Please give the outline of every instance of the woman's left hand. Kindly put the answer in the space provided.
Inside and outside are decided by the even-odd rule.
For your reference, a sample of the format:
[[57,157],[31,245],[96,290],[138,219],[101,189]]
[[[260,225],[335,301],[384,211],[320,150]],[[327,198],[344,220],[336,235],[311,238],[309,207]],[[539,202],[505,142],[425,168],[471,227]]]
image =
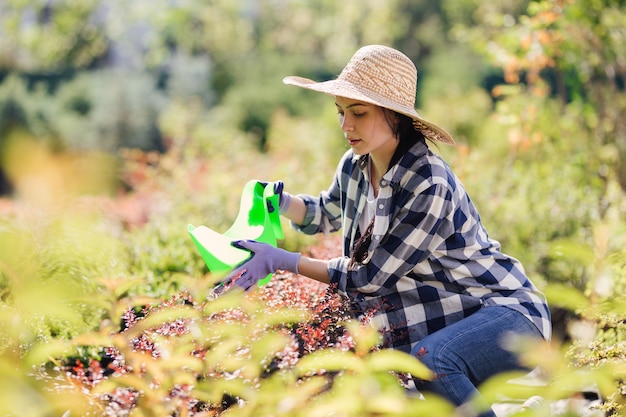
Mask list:
[[232,242],[232,246],[250,251],[253,255],[233,271],[229,275],[221,284],[227,284],[231,282],[236,285],[247,291],[248,290],[269,274],[273,273],[277,270],[283,270],[298,273],[298,264],[301,254],[284,250],[265,243],[259,242],[252,240],[240,240]]

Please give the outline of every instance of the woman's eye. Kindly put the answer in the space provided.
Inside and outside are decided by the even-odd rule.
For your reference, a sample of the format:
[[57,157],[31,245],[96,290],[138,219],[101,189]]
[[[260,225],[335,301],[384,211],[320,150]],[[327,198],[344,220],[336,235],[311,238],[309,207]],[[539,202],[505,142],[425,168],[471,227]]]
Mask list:
[[361,117],[365,115],[367,113],[353,113],[354,116],[358,118],[359,117]]

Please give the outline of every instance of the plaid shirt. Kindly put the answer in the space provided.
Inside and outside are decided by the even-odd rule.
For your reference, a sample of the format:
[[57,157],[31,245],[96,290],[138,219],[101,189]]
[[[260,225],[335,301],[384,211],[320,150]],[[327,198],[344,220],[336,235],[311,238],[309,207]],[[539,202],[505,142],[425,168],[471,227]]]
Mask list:
[[330,281],[349,297],[356,314],[373,314],[372,322],[381,329],[387,346],[408,352],[422,338],[475,312],[483,306],[502,305],[521,312],[536,325],[546,339],[550,338],[551,328],[549,311],[544,297],[527,277],[519,261],[502,253],[498,242],[489,238],[477,211],[461,183],[444,161],[429,150],[425,143],[417,143],[381,179],[371,243],[366,258],[357,266],[350,266],[350,255],[360,235],[359,218],[364,211],[369,185],[367,155],[358,157],[350,150],[343,156],[330,188],[317,196],[301,195],[308,209],[302,225],[293,225],[296,229],[308,234],[343,230],[343,256],[329,261]]

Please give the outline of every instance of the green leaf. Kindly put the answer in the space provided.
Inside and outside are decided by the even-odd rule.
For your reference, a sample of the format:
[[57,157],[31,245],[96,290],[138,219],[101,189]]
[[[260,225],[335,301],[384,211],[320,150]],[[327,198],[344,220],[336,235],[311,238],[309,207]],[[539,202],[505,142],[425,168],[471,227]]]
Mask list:
[[409,373],[413,376],[425,380],[432,380],[434,377],[434,373],[415,357],[411,355],[401,351],[390,349],[384,349],[379,351],[374,352],[366,357],[366,362],[368,369],[378,372],[385,371],[394,371],[404,373]]
[[242,346],[242,341],[235,339],[227,339],[211,347],[204,357],[205,366],[212,368],[216,368],[223,371],[232,372],[237,372],[247,365],[248,366],[259,366],[256,364],[252,364],[243,354],[239,352]]
[[271,355],[272,356],[286,347],[290,340],[288,336],[273,332],[264,334],[259,340],[254,341],[250,348],[253,355],[253,361],[260,361]]
[[[301,404],[319,394],[328,388],[329,384],[327,377],[323,376],[314,376],[305,378],[297,382],[295,380],[284,380],[284,375],[280,375],[276,373],[268,380],[269,384],[264,383],[261,390],[261,400],[267,395],[275,396],[275,388],[283,389],[288,388],[288,403],[281,405],[286,407],[290,407],[289,402],[296,402],[291,407],[296,408]],[[284,397],[281,401],[284,402]]]
[[196,329],[196,332],[203,335],[205,345],[211,345],[227,339],[232,339],[243,340],[249,337],[249,330],[244,323],[236,322],[227,322],[213,321],[208,324],[204,324]]
[[550,247],[549,254],[555,258],[563,258],[571,260],[583,265],[588,266],[592,264],[595,259],[595,255],[591,247],[578,241],[566,240],[560,240],[552,243]]
[[114,391],[118,388],[123,387],[131,388],[141,392],[148,392],[152,389],[150,383],[134,374],[124,374],[124,375],[113,377],[103,381],[93,388],[91,394],[98,395],[109,393]]
[[260,326],[266,327],[270,327],[283,324],[296,323],[304,321],[311,314],[305,312],[293,309],[278,309],[265,314],[262,314],[254,318],[254,323]]
[[193,356],[190,355],[186,356],[176,356],[165,358],[159,361],[159,365],[162,370],[179,370],[180,372],[191,371],[201,372],[203,368],[203,364],[202,360]]
[[547,386],[539,385],[533,385],[522,383],[516,383],[516,380],[523,377],[527,374],[523,372],[507,372],[496,375],[481,385],[480,390],[485,400],[490,403],[500,401],[503,397],[511,399],[524,400],[536,395],[543,395]]
[[55,340],[42,343],[37,343],[28,351],[24,362],[30,366],[42,364],[55,358],[61,358],[67,355],[72,346],[70,342],[61,340]]
[[192,396],[208,403],[216,404],[222,401],[224,395],[227,394],[235,398],[239,398],[248,399],[253,397],[255,392],[249,384],[245,383],[242,379],[237,378],[228,380],[220,379],[213,379],[200,382],[192,391]]
[[404,397],[397,395],[381,393],[374,396],[366,398],[366,408],[368,412],[374,415],[402,415],[405,408],[405,404]]
[[589,299],[579,290],[573,287],[560,284],[548,284],[543,290],[544,293],[549,303],[551,304],[560,306],[574,312],[584,308],[589,305]]
[[138,278],[136,279],[132,279],[126,280],[114,288],[114,294],[117,299],[122,297],[130,291],[130,290],[143,284],[145,280]]
[[107,347],[114,346],[114,341],[113,337],[103,333],[99,332],[89,332],[77,336],[72,339],[71,342],[74,346],[92,346]]
[[222,312],[231,310],[238,307],[243,304],[243,293],[236,291],[227,291],[227,292],[212,300],[206,302],[203,309],[203,315],[208,316]]
[[601,302],[599,306],[599,310],[601,313],[622,316],[626,316],[626,303],[621,299],[614,299],[608,300]]
[[192,319],[199,318],[200,314],[199,312],[191,307],[183,306],[172,308],[165,308],[151,313],[147,316],[136,323],[129,329],[127,333],[129,337],[134,337],[147,330],[156,327],[158,327],[166,323],[181,319]]
[[356,350],[363,355],[369,352],[378,345],[380,344],[382,336],[378,330],[371,325],[364,325],[357,321],[349,321],[345,325],[355,341],[356,345]]
[[332,372],[346,370],[362,373],[365,369],[365,365],[362,359],[358,358],[354,353],[335,350],[320,350],[312,353],[303,357],[295,367],[297,372],[302,375],[323,372]]

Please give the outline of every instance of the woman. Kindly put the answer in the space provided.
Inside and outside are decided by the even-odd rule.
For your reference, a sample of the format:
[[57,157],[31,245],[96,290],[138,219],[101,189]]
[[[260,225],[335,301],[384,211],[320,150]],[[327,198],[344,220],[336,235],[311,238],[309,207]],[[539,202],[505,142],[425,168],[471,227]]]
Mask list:
[[240,241],[235,244],[254,253],[251,259],[236,270],[237,284],[247,289],[268,274],[280,269],[294,272],[325,283],[335,284],[340,291],[348,295],[356,312],[374,314],[373,320],[380,328],[389,347],[413,353],[439,376],[434,381],[418,383],[420,391],[437,393],[458,406],[465,404],[477,393],[476,387],[494,374],[520,368],[516,356],[502,346],[502,338],[512,334],[548,340],[551,332],[549,311],[544,298],[527,277],[519,261],[502,253],[498,242],[490,239],[474,206],[461,183],[444,161],[429,150],[426,141],[455,144],[445,130],[421,118],[414,107],[418,73],[411,60],[399,51],[381,45],[370,45],[358,50],[336,80],[318,82],[298,77],[286,77],[283,82],[334,96],[340,124],[350,148],[341,159],[331,186],[318,196],[292,195],[281,190],[280,212],[290,220],[296,229],[309,234],[342,230],[344,256],[328,260],[315,259],[254,241]]

